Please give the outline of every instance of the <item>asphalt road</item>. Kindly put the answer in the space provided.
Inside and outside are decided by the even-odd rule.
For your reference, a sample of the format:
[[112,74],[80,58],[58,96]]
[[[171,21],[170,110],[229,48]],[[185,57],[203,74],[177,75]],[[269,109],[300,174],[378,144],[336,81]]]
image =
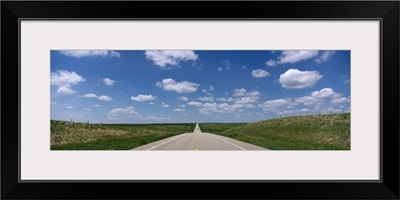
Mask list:
[[267,150],[267,149],[233,139],[213,134],[207,133],[202,133],[198,124],[197,123],[193,133],[186,133],[171,137],[141,146],[131,150],[193,150],[254,150]]

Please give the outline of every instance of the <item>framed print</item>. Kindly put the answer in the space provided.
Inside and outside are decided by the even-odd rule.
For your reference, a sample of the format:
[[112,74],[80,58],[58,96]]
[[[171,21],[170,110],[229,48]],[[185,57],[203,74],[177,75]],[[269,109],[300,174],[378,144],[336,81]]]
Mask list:
[[[338,2],[325,1],[287,2],[260,1],[256,2],[140,2],[133,1],[112,2],[22,2],[2,1],[2,30],[3,118],[1,162],[2,199],[27,198],[75,199],[90,198],[209,198],[212,193],[215,198],[262,198],[291,199],[304,198],[357,199],[362,198],[399,199],[399,93],[399,2],[392,1]],[[192,192],[199,190],[210,191],[190,196],[175,192],[176,188]],[[7,74],[18,74],[18,88],[8,82],[17,82]],[[150,187],[162,192],[148,194],[146,189]],[[260,187],[268,188],[268,192],[253,190]],[[154,13],[154,7],[165,8]]]

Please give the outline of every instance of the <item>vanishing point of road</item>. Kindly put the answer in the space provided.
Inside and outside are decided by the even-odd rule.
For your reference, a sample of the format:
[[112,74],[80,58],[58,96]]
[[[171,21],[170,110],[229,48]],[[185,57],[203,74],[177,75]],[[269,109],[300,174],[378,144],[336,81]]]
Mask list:
[[193,133],[186,133],[167,138],[151,143],[138,147],[132,150],[185,150],[244,150],[267,150],[267,149],[247,143],[226,137],[221,136],[209,133],[202,133],[197,122]]

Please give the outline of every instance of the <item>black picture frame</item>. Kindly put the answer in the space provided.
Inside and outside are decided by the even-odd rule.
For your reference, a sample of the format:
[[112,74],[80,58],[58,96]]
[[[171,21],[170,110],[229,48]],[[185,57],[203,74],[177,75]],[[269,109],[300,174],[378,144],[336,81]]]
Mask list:
[[[1,1],[1,10],[1,114],[1,199],[8,199],[195,199],[310,199],[399,199],[399,54],[399,1],[254,1],[250,2],[238,1],[222,1],[218,2],[204,1],[176,1],[172,2],[162,1],[151,1],[144,2],[136,1]],[[20,19],[156,19],[201,19],[205,20],[222,19],[331,19],[341,20],[356,19],[381,19],[381,115],[380,119],[381,131],[381,181],[361,181],[353,182],[339,181],[335,182],[313,181],[275,181],[269,182],[259,181],[255,182],[215,181],[162,181],[126,182],[65,181],[61,182],[19,182],[19,141],[18,134],[20,130],[20,81],[16,78],[19,73],[19,27]]]

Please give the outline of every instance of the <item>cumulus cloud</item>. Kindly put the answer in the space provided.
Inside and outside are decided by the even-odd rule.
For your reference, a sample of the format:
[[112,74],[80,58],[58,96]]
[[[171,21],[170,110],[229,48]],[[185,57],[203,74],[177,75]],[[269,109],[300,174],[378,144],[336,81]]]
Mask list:
[[146,58],[149,60],[152,60],[154,64],[160,67],[160,69],[169,69],[172,67],[167,67],[167,65],[172,66],[177,66],[182,61],[194,61],[198,59],[198,55],[193,51],[188,50],[184,51],[176,50],[165,50],[167,51],[159,50],[152,50],[150,51],[145,51]]
[[219,72],[223,70],[222,67],[219,67],[217,68],[218,72]]
[[87,98],[97,98],[98,96],[97,95],[92,93],[87,93],[89,94],[85,94],[84,97]]
[[335,104],[339,104],[343,103],[350,102],[350,99],[346,97],[338,97],[340,98],[336,98],[331,101],[331,102]]
[[109,58],[116,57],[120,58],[120,53],[116,51],[102,50],[61,50],[63,51],[58,51],[62,54],[69,57],[81,58],[88,57],[111,57]]
[[321,111],[321,109],[325,110],[330,104],[328,103],[337,104],[341,104],[346,103],[351,101],[348,97],[343,97],[343,95],[334,91],[332,88],[323,88],[323,89],[315,91],[311,93],[307,96],[298,97],[293,99],[291,98],[278,99],[268,100],[258,105],[265,111],[270,112],[275,112],[279,114],[298,114],[303,112],[309,112],[313,110],[316,111]]
[[292,103],[292,99],[290,98],[285,98],[287,99],[282,99],[268,100],[261,104],[261,108],[262,107],[264,111],[276,111],[283,108],[288,106]]
[[192,106],[199,107],[203,105],[203,104],[199,102],[191,101],[192,102],[188,102],[187,105]]
[[111,101],[112,99],[112,98],[106,95],[102,95],[98,97],[99,100],[106,101]]
[[280,77],[279,81],[282,87],[288,89],[297,89],[310,88],[314,86],[323,76],[318,73],[320,72],[316,71],[301,71],[297,69],[290,69],[284,73],[280,75]]
[[317,63],[322,63],[327,61],[337,52],[332,50],[328,50],[326,51],[322,51],[316,60]]
[[50,79],[50,84],[55,86],[59,86],[57,92],[63,94],[72,94],[76,93],[76,91],[72,89],[71,90],[72,85],[75,85],[81,82],[85,82],[85,79],[81,76],[74,72],[75,71],[70,72],[66,70],[59,70],[55,72],[51,72]]
[[311,93],[311,97],[312,97],[317,100],[324,100],[340,97],[340,94],[336,93],[332,88],[324,88],[324,89],[317,91],[315,91]]
[[114,116],[123,115],[132,114],[136,115],[138,114],[134,111],[134,107],[130,106],[131,107],[119,108],[115,108],[108,112],[109,117],[110,116]]
[[174,91],[178,93],[191,93],[197,91],[197,90],[200,85],[200,84],[189,82],[187,81],[177,82],[173,79],[169,78],[157,82],[156,85],[164,90],[169,91]]
[[235,100],[231,97],[227,98],[217,98],[217,101],[226,102],[232,102]]
[[310,106],[315,105],[319,106],[323,104],[322,103],[329,101],[331,101],[333,103],[343,103],[347,101],[347,98],[342,98],[342,94],[340,94],[336,92],[331,88],[323,88],[323,89],[316,91],[313,92],[308,96],[299,97],[294,99],[295,102],[302,104],[305,106]]
[[237,97],[238,96],[245,96],[246,92],[247,92],[245,88],[241,88],[239,89],[235,89],[233,95],[233,96]]
[[261,93],[258,91],[252,91],[250,92],[245,92],[244,96],[238,98],[234,100],[234,104],[233,107],[236,108],[243,108],[243,107],[247,108],[251,108],[255,107],[255,103],[260,99]]
[[163,102],[161,103],[161,107],[167,108],[168,106],[169,108],[169,105]]
[[214,97],[199,97],[198,99],[202,101],[210,102],[214,102]]
[[103,84],[107,86],[112,86],[115,82],[116,81],[109,78],[105,78],[103,79],[102,80]]
[[271,59],[272,60],[268,60],[265,64],[268,66],[276,66],[277,65],[276,62],[277,61],[275,61]]
[[184,101],[188,101],[189,99],[187,97],[181,96],[181,97],[177,99]]
[[101,95],[99,96],[93,93],[88,93],[86,94],[82,97],[89,98],[97,98],[98,100],[107,101],[111,101],[112,99],[112,98],[106,95]]
[[214,91],[215,90],[214,86],[209,85],[209,91]]
[[73,109],[73,107],[71,106],[67,106],[66,109]]
[[252,76],[255,78],[261,78],[266,77],[270,75],[270,73],[264,70],[260,69],[257,69],[252,71]]
[[71,89],[69,85],[61,85],[63,86],[59,86],[57,90],[58,93],[65,94],[72,94],[76,93],[76,90]]
[[218,103],[205,103],[199,110],[200,113],[203,114],[220,113],[232,113],[236,110],[233,107],[226,103],[216,104]]
[[108,112],[107,115],[107,119],[112,120],[119,120],[117,121],[125,120],[128,118],[133,118],[137,120],[150,121],[155,121],[153,120],[162,121],[170,120],[170,118],[166,117],[161,117],[149,116],[151,115],[145,116],[141,115],[134,110],[134,107],[130,106],[129,107],[115,108]]
[[147,101],[152,101],[156,99],[158,97],[151,95],[145,95],[141,94],[137,96],[133,96],[132,95],[131,100],[140,102]]
[[185,110],[177,108],[178,109],[173,109],[173,112],[184,112]]
[[351,82],[349,77],[346,75],[342,75],[341,78],[342,83],[347,84],[349,84]]
[[298,62],[304,60],[310,59],[318,55],[319,51],[313,50],[285,50],[287,51],[282,51],[280,56],[275,60],[268,60],[265,64],[268,66],[275,66],[278,64],[285,64],[290,63],[290,64]]
[[231,62],[228,60],[223,60],[222,62],[225,67],[225,70],[230,70],[231,68]]

